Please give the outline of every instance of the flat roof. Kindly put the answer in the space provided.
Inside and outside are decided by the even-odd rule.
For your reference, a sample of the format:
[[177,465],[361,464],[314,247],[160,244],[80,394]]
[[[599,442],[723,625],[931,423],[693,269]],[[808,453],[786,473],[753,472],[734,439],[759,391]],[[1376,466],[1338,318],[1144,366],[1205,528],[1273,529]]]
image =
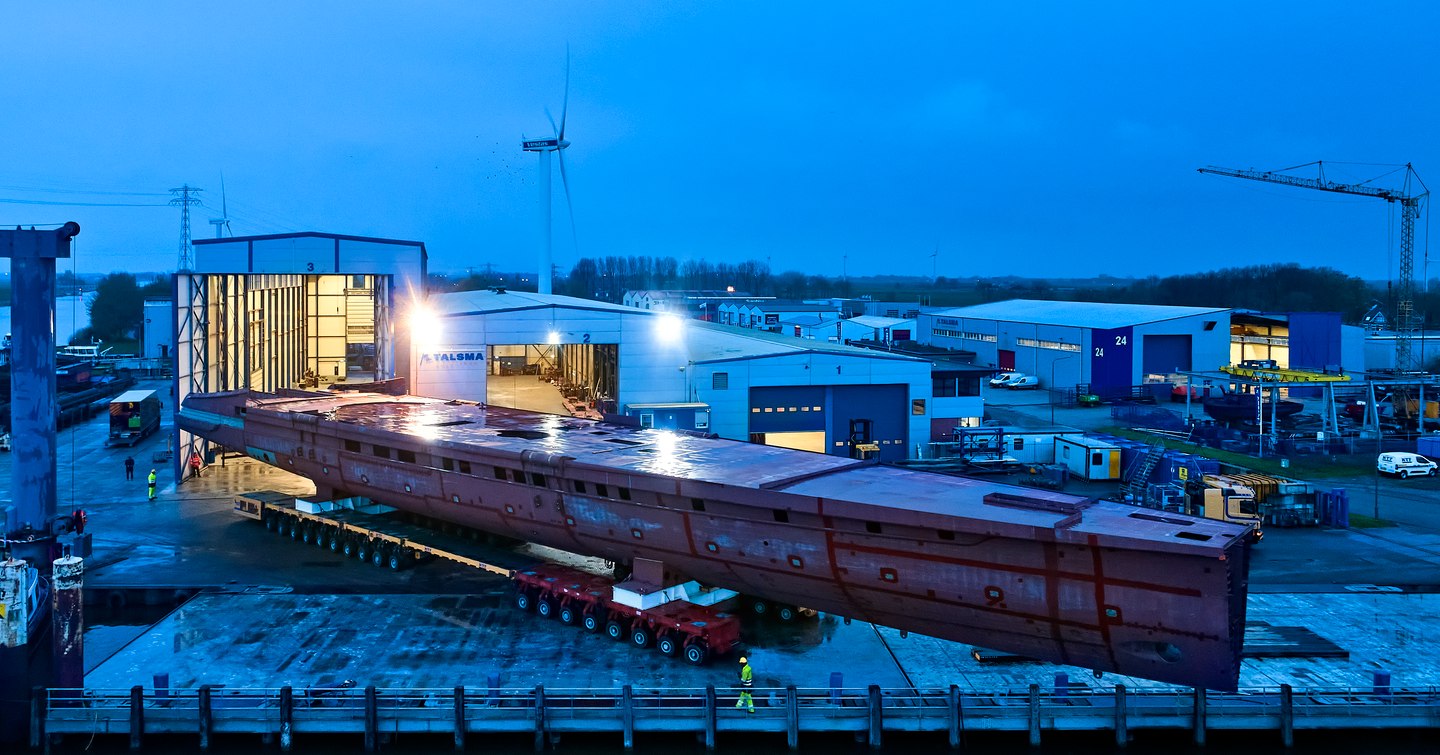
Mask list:
[[555,294],[543,294],[499,288],[430,295],[427,300],[433,311],[440,316],[450,317],[552,307],[562,307],[584,310],[612,312],[621,314],[659,317],[661,313],[612,303]]
[[[293,397],[259,397],[248,400],[247,424],[273,414],[287,423],[296,414],[409,437],[435,450],[468,448],[520,457],[522,453],[539,449],[572,459],[566,464],[665,478],[678,478],[735,487],[771,490],[970,521],[964,528],[988,532],[1001,525],[1050,528],[1074,515],[1079,518],[1064,528],[1078,535],[1103,535],[1118,545],[1128,540],[1145,548],[1183,552],[1213,552],[1246,532],[1243,526],[1194,517],[1160,516],[1118,503],[1090,502],[1079,496],[867,463],[847,458],[743,442],[604,423],[598,421],[412,396],[316,392]],[[1043,505],[1014,505],[990,499],[991,493],[1037,501]]]
[[927,316],[942,318],[966,318],[1102,329],[1109,329],[1194,316],[1226,314],[1230,308],[1188,307],[1176,306],[1018,299],[923,313]]
[[892,327],[903,324],[914,323],[915,319],[885,317],[879,316],[861,315],[849,319],[849,321],[868,327],[881,328]]
[[688,320],[685,338],[692,363],[719,362],[759,357],[814,353],[824,353],[863,358],[924,362],[929,361],[902,354],[871,350],[825,341],[804,339],[747,328],[693,320]]

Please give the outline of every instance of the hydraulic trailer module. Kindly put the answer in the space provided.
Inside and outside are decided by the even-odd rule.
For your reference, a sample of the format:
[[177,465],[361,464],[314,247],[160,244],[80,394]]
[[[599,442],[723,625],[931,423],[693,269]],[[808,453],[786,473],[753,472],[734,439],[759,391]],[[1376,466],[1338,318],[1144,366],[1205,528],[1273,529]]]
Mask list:
[[[728,653],[740,643],[740,618],[722,608],[736,595],[728,590],[703,589],[693,582],[664,586],[659,578],[649,582],[633,578],[622,581],[555,563],[541,562],[514,570],[462,553],[463,543],[436,545],[431,543],[447,538],[423,527],[348,508],[302,510],[299,506],[323,506],[299,502],[292,496],[266,491],[236,496],[234,506],[239,515],[262,522],[268,531],[394,570],[402,569],[422,558],[437,558],[507,577],[515,587],[514,606],[592,632],[604,632],[608,637],[641,648],[653,647],[667,657],[679,656],[698,666],[712,657]],[[663,572],[653,561],[651,575]]]

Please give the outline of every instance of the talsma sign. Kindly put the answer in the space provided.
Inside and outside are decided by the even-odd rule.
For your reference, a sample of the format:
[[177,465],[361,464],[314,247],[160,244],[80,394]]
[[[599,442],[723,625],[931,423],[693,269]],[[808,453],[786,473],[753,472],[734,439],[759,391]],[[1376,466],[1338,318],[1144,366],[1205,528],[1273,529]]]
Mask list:
[[473,349],[471,350],[437,351],[433,352],[422,352],[420,360],[421,366],[431,365],[436,366],[462,365],[468,363],[484,363],[486,359],[484,349]]

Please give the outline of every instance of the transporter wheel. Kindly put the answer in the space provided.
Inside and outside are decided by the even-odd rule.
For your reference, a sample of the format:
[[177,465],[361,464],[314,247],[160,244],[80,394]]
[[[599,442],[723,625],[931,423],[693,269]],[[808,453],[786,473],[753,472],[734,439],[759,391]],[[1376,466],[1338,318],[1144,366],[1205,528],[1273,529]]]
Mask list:
[[567,605],[560,607],[558,617],[561,623],[567,625],[575,625],[577,618],[576,612],[573,606]]
[[289,534],[292,540],[298,540],[301,538],[304,527],[297,522],[289,522]]
[[358,543],[355,553],[355,555],[358,561],[365,562],[370,559],[371,551],[371,545],[367,542],[362,540],[362,541]]
[[651,632],[647,627],[641,626],[637,626],[631,630],[629,637],[631,644],[637,648],[645,648],[649,646],[653,640],[653,636]]
[[554,618],[556,613],[556,605],[553,597],[546,595],[542,595],[536,601],[536,612],[543,618]]
[[708,646],[702,641],[697,641],[685,647],[683,653],[685,660],[692,665],[697,666],[703,665],[707,662],[709,654]]
[[585,613],[581,620],[581,626],[588,632],[595,633],[600,631],[604,627],[604,622],[600,616],[594,613]]
[[674,657],[679,651],[679,644],[672,635],[667,634],[656,639],[656,649],[662,655],[668,657]]
[[374,566],[381,567],[387,563],[387,553],[393,549],[386,547],[380,547],[378,546],[373,549],[371,561]]
[[325,548],[332,535],[331,529],[327,527],[316,530],[314,539],[315,545],[319,548]]
[[339,552],[341,550],[344,539],[342,535],[339,531],[334,531],[330,533],[328,541],[328,548],[333,553]]
[[301,536],[300,538],[302,543],[308,545],[312,543],[316,535],[315,528],[312,526],[304,526],[301,530]]
[[757,598],[752,598],[749,602],[749,606],[752,613],[757,616],[763,616],[770,612],[770,606],[768,602],[763,599]]
[[523,589],[517,589],[514,599],[514,604],[519,610],[527,612],[534,608],[534,601],[529,592]]
[[264,520],[264,524],[267,530],[274,532],[277,528],[277,517],[273,516],[267,516]]
[[356,551],[357,545],[353,538],[344,538],[340,546],[341,551],[345,557],[354,557]]
[[616,641],[624,641],[627,637],[627,633],[626,629],[619,621],[612,619],[605,624],[605,631],[607,636]]
[[777,618],[782,622],[792,622],[798,617],[798,611],[795,607],[787,605],[777,605],[775,611]]
[[388,562],[388,567],[393,571],[398,571],[405,567],[407,559],[407,554],[401,549],[392,549],[389,555]]

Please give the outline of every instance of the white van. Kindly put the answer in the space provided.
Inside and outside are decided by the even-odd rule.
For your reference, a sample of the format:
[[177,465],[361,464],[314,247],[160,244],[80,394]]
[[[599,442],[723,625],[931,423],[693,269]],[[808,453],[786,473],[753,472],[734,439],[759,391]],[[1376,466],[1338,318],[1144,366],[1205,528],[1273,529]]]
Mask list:
[[1016,372],[1005,372],[996,377],[992,378],[989,382],[990,387],[1008,387],[1013,382],[1021,379],[1025,377],[1024,373]]
[[1423,456],[1414,453],[1402,452],[1388,452],[1379,455],[1377,461],[1377,471],[1384,473],[1396,474],[1402,478],[1413,476],[1435,476],[1437,472],[1437,464]]

